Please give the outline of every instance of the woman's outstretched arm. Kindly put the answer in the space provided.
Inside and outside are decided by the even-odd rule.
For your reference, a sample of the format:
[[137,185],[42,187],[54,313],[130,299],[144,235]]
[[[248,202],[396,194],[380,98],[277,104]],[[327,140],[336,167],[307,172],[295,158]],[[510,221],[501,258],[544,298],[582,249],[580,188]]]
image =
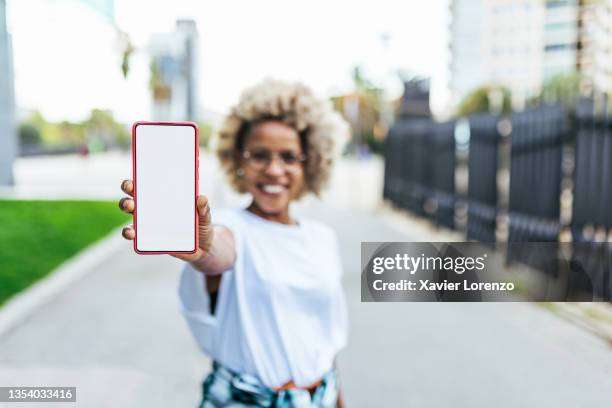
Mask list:
[[226,271],[232,267],[235,261],[236,255],[234,238],[232,232],[224,226],[213,226],[210,236],[210,242],[202,252],[201,256],[197,259],[190,262],[195,269],[200,271],[208,275],[218,275]]
[[[173,256],[192,264],[194,268],[204,273],[208,276],[213,276],[218,275],[231,268],[236,258],[234,237],[230,230],[222,226],[214,226],[212,222],[208,198],[202,195],[197,197],[198,225],[198,232],[199,246],[197,250],[194,254],[170,254]],[[135,208],[133,196],[133,184],[132,180],[124,180],[121,185],[121,190],[129,196],[119,200],[119,206],[121,210],[127,213],[132,214]],[[133,240],[136,235],[134,228],[130,226],[123,229],[122,236],[128,240]]]

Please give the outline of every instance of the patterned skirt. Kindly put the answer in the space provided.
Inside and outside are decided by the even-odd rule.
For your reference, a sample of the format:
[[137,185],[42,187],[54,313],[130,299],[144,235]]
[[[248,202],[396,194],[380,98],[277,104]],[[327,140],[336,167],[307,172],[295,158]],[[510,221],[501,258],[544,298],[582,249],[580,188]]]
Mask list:
[[234,407],[259,407],[282,408],[335,408],[338,395],[338,389],[335,370],[332,370],[325,374],[320,385],[314,391],[312,396],[308,390],[300,389],[294,389],[275,391],[261,383],[256,377],[250,375],[236,373],[216,362],[213,362],[213,370],[206,378],[203,383],[203,398],[199,408]]

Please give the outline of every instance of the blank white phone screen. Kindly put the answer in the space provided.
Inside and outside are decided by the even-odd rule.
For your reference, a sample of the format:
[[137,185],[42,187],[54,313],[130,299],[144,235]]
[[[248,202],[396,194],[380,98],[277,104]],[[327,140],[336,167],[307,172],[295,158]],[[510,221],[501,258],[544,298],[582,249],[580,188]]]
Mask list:
[[194,126],[184,125],[158,125],[138,124],[135,131],[136,227],[136,250],[146,252],[187,252],[195,250],[196,177],[196,132]]

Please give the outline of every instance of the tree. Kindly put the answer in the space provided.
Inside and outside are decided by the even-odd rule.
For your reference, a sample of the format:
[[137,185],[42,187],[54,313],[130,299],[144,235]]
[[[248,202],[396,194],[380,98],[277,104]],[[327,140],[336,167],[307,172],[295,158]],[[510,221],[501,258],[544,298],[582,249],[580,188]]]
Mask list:
[[116,121],[111,111],[99,109],[92,109],[90,116],[83,124],[85,126],[89,140],[89,142],[93,142],[107,146],[118,145],[125,148],[129,146],[131,137],[128,130],[121,124]]
[[485,85],[474,90],[463,99],[460,103],[457,112],[459,116],[466,116],[477,113],[496,111],[507,115],[511,110],[511,96],[510,92],[506,87],[498,85]]
[[165,83],[162,77],[159,66],[155,60],[152,60],[150,64],[150,73],[149,88],[152,92],[154,101],[168,101],[171,99],[171,95],[172,91],[168,84]]
[[128,34],[122,30],[118,30],[118,36],[119,46],[121,50],[121,70],[124,78],[127,78],[129,72],[130,66],[130,59],[135,50],[135,48]]
[[549,103],[560,102],[566,106],[573,107],[581,95],[581,85],[584,81],[582,76],[576,72],[566,72],[557,74],[544,81],[541,92],[536,99],[537,102],[545,102]]
[[198,122],[199,136],[199,145],[204,148],[208,148],[212,134],[213,134],[213,129],[212,125],[208,122]]
[[42,140],[41,136],[40,131],[37,127],[29,123],[22,123],[18,129],[18,134],[20,145],[30,147],[39,146]]
[[371,150],[375,152],[381,152],[382,148],[382,140],[386,131],[381,120],[381,109],[385,102],[383,89],[377,86],[369,79],[365,76],[360,66],[353,67],[353,80],[355,88],[355,92],[350,95],[346,95],[332,99],[333,103],[337,110],[344,113],[352,128],[353,133],[355,137],[352,143],[353,147],[360,145],[368,145]]

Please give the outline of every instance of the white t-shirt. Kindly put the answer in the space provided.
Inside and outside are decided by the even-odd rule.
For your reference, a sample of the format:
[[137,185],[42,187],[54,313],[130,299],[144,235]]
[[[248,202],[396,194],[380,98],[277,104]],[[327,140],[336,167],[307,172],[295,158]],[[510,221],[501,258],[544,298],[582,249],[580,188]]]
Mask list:
[[337,239],[333,229],[313,220],[300,219],[298,225],[286,225],[265,220],[245,210],[222,210],[212,212],[213,223],[228,227],[234,235],[237,257],[233,268],[223,273],[214,316],[210,314],[204,275],[186,264],[180,277],[179,294],[183,313],[200,348],[213,359],[237,372],[255,375],[266,385],[277,388],[292,379],[297,386],[306,386],[321,378],[332,366],[335,355],[346,345],[348,325],[345,299],[341,283],[342,270]]

